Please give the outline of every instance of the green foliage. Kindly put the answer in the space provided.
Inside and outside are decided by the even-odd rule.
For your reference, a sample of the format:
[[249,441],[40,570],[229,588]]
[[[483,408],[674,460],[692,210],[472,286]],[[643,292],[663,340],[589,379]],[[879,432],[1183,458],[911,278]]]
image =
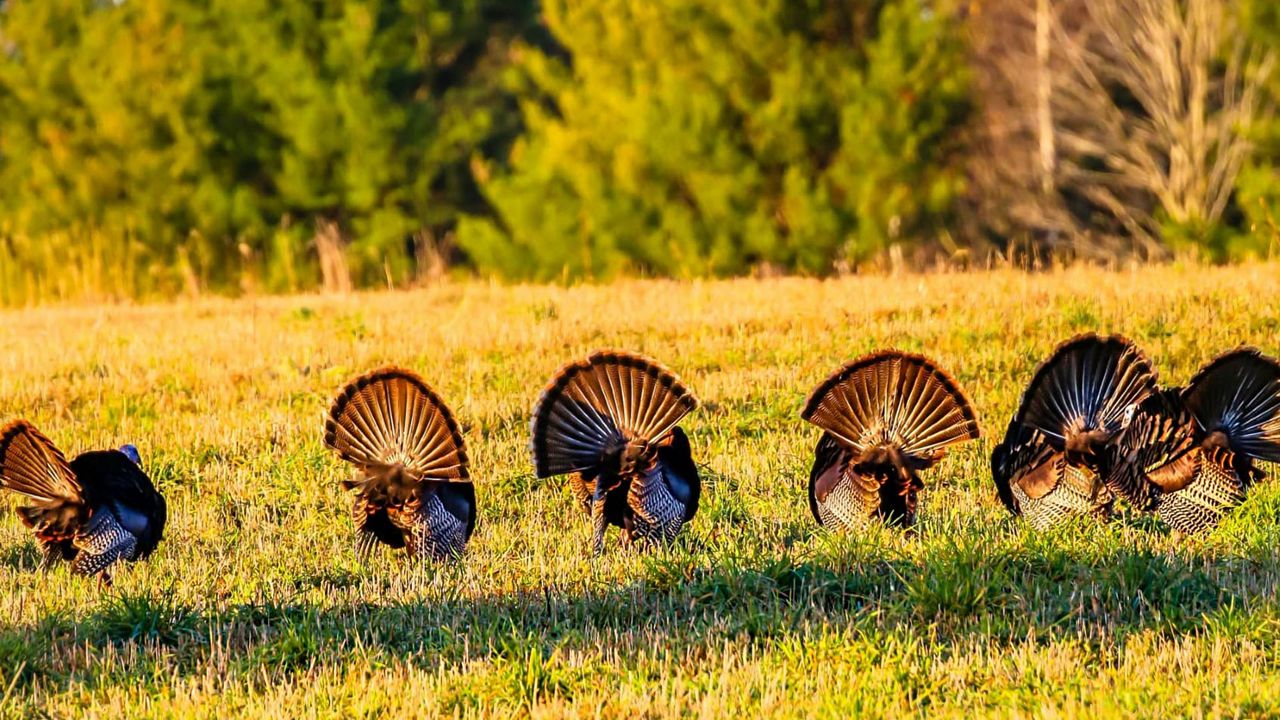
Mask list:
[[484,189],[499,218],[469,218],[460,229],[460,241],[481,270],[513,277],[610,276],[625,271],[678,276],[739,273],[764,263],[811,272],[829,270],[836,261],[862,262],[894,242],[927,238],[944,224],[961,181],[953,157],[969,103],[960,38],[952,18],[915,0],[889,0],[871,3],[674,0],[640,6],[614,0],[548,3],[544,10],[549,29],[572,56],[569,62],[532,49],[523,53],[519,68],[526,85],[524,110],[529,132],[514,148],[511,173],[496,173]]
[[1280,159],[1280,154],[1270,156],[1260,153],[1256,159],[1243,169],[1237,181],[1237,201],[1247,221],[1247,235],[1242,238],[1238,232],[1236,239],[1246,244],[1242,251],[1232,254],[1236,258],[1258,256],[1269,258],[1280,256],[1280,168],[1276,164]]
[[[1247,254],[1275,257],[1280,250],[1280,117],[1274,116],[1258,121],[1246,129],[1256,144],[1252,157],[1242,170],[1237,183],[1237,202],[1247,221],[1247,228],[1253,241]],[[1240,0],[1237,7],[1239,21],[1247,38],[1260,48],[1273,53],[1280,48],[1280,6],[1268,0]],[[1264,78],[1264,91],[1273,105],[1280,100],[1280,71],[1274,63]],[[1256,63],[1249,69],[1256,74],[1260,71]]]
[[[499,83],[507,39],[533,27],[533,3],[350,0],[270,2],[263,0],[136,0],[112,4],[82,0],[18,1],[0,4],[0,212],[0,240],[6,244],[0,275],[12,281],[70,267],[88,279],[97,274],[114,293],[133,294],[204,285],[227,287],[259,272],[269,289],[286,290],[311,285],[317,273],[309,242],[315,219],[335,221],[351,242],[350,262],[359,281],[407,275],[414,233],[447,227],[460,212],[483,210],[469,167],[473,154],[501,156],[519,126],[514,101]],[[46,278],[31,295],[61,294],[59,282]]]
[[[32,271],[48,270],[70,262],[89,262],[85,255],[114,254],[122,268],[157,266],[170,273],[176,269],[181,244],[163,241],[159,235],[174,228],[199,226],[198,209],[186,200],[197,190],[204,169],[207,132],[192,111],[199,98],[198,56],[186,50],[184,9],[159,0],[142,0],[111,8],[73,0],[5,3],[0,30],[7,51],[0,57],[0,93],[5,111],[0,114],[0,207],[6,219],[0,232],[15,233],[7,249],[17,261],[30,263]],[[114,240],[109,247],[98,246],[89,235],[94,230],[109,231]]]
[[311,3],[306,1],[225,0],[219,4],[228,46],[244,54],[234,59],[260,109],[250,116],[263,122],[262,136],[272,140],[259,148],[276,216],[338,219],[355,238],[350,259],[363,279],[381,278],[386,261],[401,278],[408,272],[408,238],[417,231],[450,223],[459,211],[481,209],[468,169],[471,153],[497,150],[515,131],[514,108],[497,83],[498,48],[487,43],[510,27],[520,28],[532,21],[532,6],[470,0],[459,4],[426,0]]
[[[1179,255],[1191,255],[1205,261],[1218,263],[1267,257],[1266,251],[1267,235],[1255,229],[1247,232],[1228,220],[1240,220],[1238,212],[1233,217],[1217,223],[1202,219],[1180,222],[1166,220],[1162,223],[1161,239],[1171,251]],[[1257,172],[1262,168],[1254,168],[1254,172],[1242,175],[1237,181],[1237,199],[1241,201],[1263,201],[1254,211],[1265,210],[1272,192],[1269,188],[1262,191],[1262,195],[1253,194],[1259,189],[1256,184],[1261,179]]]
[[[894,245],[917,259],[938,251],[1001,245],[1009,237],[976,237],[989,209],[958,201],[978,163],[973,107],[983,104],[972,70],[1001,62],[970,43],[974,3],[945,0],[667,0],[638,4],[612,0],[208,0],[0,0],[0,304],[76,296],[136,297],[213,291],[296,291],[333,279],[335,287],[398,284],[467,262],[485,275],[543,280],[630,275],[697,277],[776,269],[818,274],[882,262]],[[1245,129],[1255,141],[1221,223],[1164,223],[1160,242],[1173,251],[1219,261],[1274,254],[1280,247],[1280,123],[1269,112]],[[1280,99],[1280,72],[1262,58],[1280,45],[1280,10],[1265,0],[1231,3],[1250,46],[1249,72],[1265,76],[1270,108]],[[1022,173],[1017,157],[1000,158],[1002,172]],[[1009,118],[1010,127],[1029,126],[1029,118]]]
[[104,605],[98,624],[100,630],[106,638],[115,642],[144,641],[173,645],[185,638],[199,638],[199,619],[195,613],[174,604],[171,593],[147,593],[122,594],[110,598]]

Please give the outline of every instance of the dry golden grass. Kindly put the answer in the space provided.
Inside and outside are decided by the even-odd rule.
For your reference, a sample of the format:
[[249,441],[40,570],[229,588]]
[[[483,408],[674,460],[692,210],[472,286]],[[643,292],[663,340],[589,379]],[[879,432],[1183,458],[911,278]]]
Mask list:
[[[62,569],[39,571],[37,547],[10,511],[0,521],[0,715],[126,717],[418,717],[529,714],[537,717],[936,716],[1280,715],[1279,487],[1265,482],[1223,527],[1204,538],[1176,538],[1144,516],[1037,535],[1006,514],[995,498],[986,461],[1033,367],[1057,342],[1081,330],[1121,332],[1140,342],[1173,384],[1219,351],[1247,342],[1280,354],[1280,266],[1166,268],[1117,273],[1081,270],[1032,275],[1009,272],[815,281],[634,282],[566,289],[459,284],[419,292],[1,312],[0,421],[27,416],[69,452],[133,442],[169,502],[171,523],[152,561],[126,567],[109,592]],[[558,365],[604,345],[657,356],[681,375],[706,404],[686,424],[706,478],[701,512],[673,549],[644,555],[613,550],[598,561],[588,557],[588,528],[561,482],[533,480],[525,449],[528,411]],[[917,534],[879,528],[844,538],[817,533],[804,496],[815,431],[796,418],[806,392],[826,373],[852,356],[886,345],[925,352],[953,372],[980,411],[985,438],[958,449],[929,476]],[[331,395],[347,377],[383,363],[406,364],[433,382],[465,424],[480,503],[480,525],[463,561],[419,568],[390,553],[359,563],[340,479],[347,472],[321,445],[321,418]]]

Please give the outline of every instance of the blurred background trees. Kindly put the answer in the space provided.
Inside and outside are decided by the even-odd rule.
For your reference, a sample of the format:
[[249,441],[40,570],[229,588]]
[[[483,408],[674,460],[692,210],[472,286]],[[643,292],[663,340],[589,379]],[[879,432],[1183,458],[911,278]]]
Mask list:
[[464,222],[459,238],[478,267],[502,274],[540,278],[637,272],[677,276],[743,273],[761,265],[812,272],[867,261],[899,239],[933,237],[945,232],[961,180],[959,136],[971,108],[959,26],[921,3],[888,0],[723,2],[719,0],[663,0],[655,2],[549,0],[543,7],[547,27],[567,51],[567,61],[533,51],[522,53],[515,67],[528,84],[523,105],[528,131],[517,143],[507,168],[485,169],[484,190],[496,214]]
[[1149,259],[1189,253],[1217,261],[1276,253],[1280,128],[1275,119],[1280,10],[1269,0],[621,0],[319,0],[0,0],[0,300],[11,302],[92,293],[125,296],[211,291],[277,291],[413,283],[456,270],[519,279],[556,280],[634,274],[682,277],[767,272],[826,273],[902,263]]
[[[1241,28],[1255,23],[1221,0],[999,0],[973,21],[975,61],[986,115],[974,144],[987,150],[974,158],[975,218],[998,236],[1027,238],[1043,250],[1065,252],[1076,257],[1111,257],[1128,254],[1157,259],[1178,252],[1192,252],[1217,261],[1265,250],[1265,235],[1245,231],[1237,191],[1242,169],[1255,153],[1255,134],[1274,122],[1272,102],[1266,86],[1274,76],[1272,45],[1251,39]],[[1010,162],[988,163],[988,158],[1010,158]]]
[[492,0],[435,1],[187,0],[11,0],[0,5],[0,241],[5,244],[0,272],[9,294],[51,291],[71,270],[87,277],[107,268],[107,288],[125,294],[260,285],[273,292],[328,285],[402,283],[457,259],[448,240],[460,214],[487,212],[470,169],[474,157],[503,157],[522,125],[515,99],[503,80],[514,39],[536,44],[540,31],[535,4]]

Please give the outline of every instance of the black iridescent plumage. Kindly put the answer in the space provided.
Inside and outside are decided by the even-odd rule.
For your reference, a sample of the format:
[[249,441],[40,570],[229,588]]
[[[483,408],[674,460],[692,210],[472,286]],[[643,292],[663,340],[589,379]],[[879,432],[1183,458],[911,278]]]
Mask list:
[[570,474],[571,487],[582,508],[593,518],[593,552],[602,552],[606,525],[621,527],[627,540],[652,544],[671,540],[697,511],[701,485],[687,436],[676,424],[698,404],[694,395],[668,370],[652,360],[631,353],[603,351],[561,368],[543,392],[535,406],[531,427],[531,449],[538,478]]
[[346,488],[357,490],[352,513],[359,534],[358,547],[365,553],[378,542],[394,548],[406,548],[411,555],[443,559],[459,555],[475,529],[477,508],[474,488],[470,480],[465,442],[450,410],[417,373],[389,366],[355,378],[341,390],[331,406],[325,425],[325,444],[357,469],[356,477],[343,483]]
[[109,582],[111,567],[120,560],[136,561],[150,556],[162,539],[167,513],[165,501],[144,471],[124,452],[112,450],[85,452],[68,463],[60,450],[30,423],[19,420],[0,430],[0,485],[22,497],[26,503],[16,509],[25,524],[32,528],[44,547],[48,560],[70,560],[75,573],[98,575]]
[[991,464],[998,495],[1011,512],[1025,516],[1034,527],[1045,528],[1077,515],[1091,514],[1109,517],[1114,497],[1105,481],[1110,472],[1111,446],[1132,407],[1156,391],[1156,372],[1147,358],[1134,344],[1122,337],[1088,334],[1069,339],[1038,367],[1007,430],[1004,441],[993,450]]
[[1171,527],[1189,533],[1215,527],[1224,516],[1243,501],[1250,486],[1264,476],[1256,461],[1280,462],[1280,363],[1249,347],[1222,354],[1201,369],[1185,388],[1161,391],[1138,406],[1129,425],[1119,437],[1113,451],[1116,457],[1109,484],[1138,508],[1152,510]]
[[885,350],[853,361],[823,381],[811,394],[801,416],[824,430],[815,450],[815,460],[809,478],[810,508],[819,524],[836,529],[856,528],[875,516],[905,526],[914,522],[918,493],[924,486],[918,474],[941,459],[947,446],[979,437],[978,422],[969,402],[953,379],[923,356]]

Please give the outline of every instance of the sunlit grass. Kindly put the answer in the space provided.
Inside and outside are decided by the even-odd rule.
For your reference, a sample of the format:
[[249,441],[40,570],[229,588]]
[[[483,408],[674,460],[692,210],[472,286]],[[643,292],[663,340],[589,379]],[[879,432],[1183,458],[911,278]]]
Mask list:
[[[37,547],[11,512],[0,518],[0,715],[224,717],[233,715],[379,717],[530,714],[543,717],[1019,715],[1182,714],[1268,714],[1280,704],[1280,558],[1280,486],[1265,482],[1223,527],[1204,538],[1177,537],[1150,519],[1126,515],[1106,527],[1088,523],[1036,535],[1008,516],[995,498],[986,461],[1032,368],[1058,341],[1084,329],[1125,333],[1143,345],[1169,382],[1184,382],[1205,359],[1244,342],[1280,354],[1280,266],[1227,269],[1167,268],[1118,273],[1080,270],[1034,275],[1007,272],[816,281],[635,282],[572,289],[455,284],[413,293],[199,302],[158,306],[44,309],[0,312],[0,421],[27,416],[69,452],[133,442],[169,502],[171,525],[153,560],[123,569],[110,591],[61,569],[40,571]],[[682,376],[705,403],[686,423],[706,481],[700,514],[673,548],[646,556],[614,550],[598,561],[588,555],[589,530],[562,483],[533,479],[525,449],[529,408],[558,365],[604,345],[656,356]],[[876,528],[841,538],[817,533],[804,493],[815,431],[796,418],[805,394],[825,373],[855,355],[886,345],[928,353],[954,374],[978,408],[985,438],[959,448],[929,476],[915,534]],[[387,362],[419,370],[444,396],[466,428],[480,505],[479,529],[460,563],[416,568],[389,552],[360,563],[340,479],[348,472],[321,445],[321,417],[332,394],[347,377]]]

